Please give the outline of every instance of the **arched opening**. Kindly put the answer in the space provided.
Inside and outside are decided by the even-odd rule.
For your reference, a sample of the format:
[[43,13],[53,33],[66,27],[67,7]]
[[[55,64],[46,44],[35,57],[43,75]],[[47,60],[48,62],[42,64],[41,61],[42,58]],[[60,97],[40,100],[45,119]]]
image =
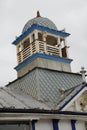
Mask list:
[[26,48],[30,45],[30,39],[28,37],[27,40],[26,38],[22,44],[24,50]]
[[41,41],[43,40],[42,35],[41,33],[38,33],[38,40]]
[[46,40],[47,44],[54,46],[58,45],[57,44],[57,38],[53,37],[54,36],[47,35]]

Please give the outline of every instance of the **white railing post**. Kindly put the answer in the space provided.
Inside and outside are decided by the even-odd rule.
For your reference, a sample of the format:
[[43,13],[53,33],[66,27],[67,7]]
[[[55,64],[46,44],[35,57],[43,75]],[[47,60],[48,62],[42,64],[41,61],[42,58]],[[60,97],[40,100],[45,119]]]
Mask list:
[[36,49],[37,54],[40,50],[39,49],[39,41],[36,40],[35,42],[36,48]]
[[44,51],[46,55],[47,53],[47,46],[46,42],[42,43],[44,44]]
[[30,46],[30,57],[32,54],[32,44],[28,45]]
[[35,40],[39,39],[38,38],[38,31],[37,30],[33,31],[35,32]]
[[69,58],[68,50],[66,38],[64,40],[64,45],[66,48],[67,59],[68,58]]

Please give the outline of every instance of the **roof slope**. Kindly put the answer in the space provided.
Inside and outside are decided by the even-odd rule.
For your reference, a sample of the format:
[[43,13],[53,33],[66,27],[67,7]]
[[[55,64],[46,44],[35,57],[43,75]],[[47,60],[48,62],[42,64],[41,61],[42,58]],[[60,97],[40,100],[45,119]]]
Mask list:
[[62,108],[66,105],[67,105],[68,101],[69,101],[77,94],[86,87],[87,87],[87,84],[81,84],[77,86],[66,91],[63,91],[65,92],[61,94],[58,104],[57,103],[54,107],[53,104],[50,102],[42,102],[37,100],[33,98],[29,95],[26,94],[22,91],[15,90],[7,87],[4,87],[0,88],[0,109],[5,109],[9,110],[7,109],[12,110],[10,109],[15,110],[13,109],[17,110],[19,109],[22,110],[30,110],[28,109],[33,110],[56,110],[54,111],[59,110],[60,112]]
[[[38,101],[43,102],[46,106],[47,107],[53,109],[55,109],[56,105],[62,100],[63,100],[63,97],[64,99],[66,95],[70,93],[72,88],[74,89],[74,88],[80,84],[81,84],[82,80],[81,75],[79,74],[65,72],[57,71],[48,70],[46,69],[37,68],[35,69],[24,76],[18,79],[7,85],[7,87],[13,91],[17,91],[25,94],[26,95],[31,97]],[[22,95],[22,99],[23,97],[25,95]]]
[[1,89],[0,87],[0,109],[3,109],[1,108],[6,109],[47,109],[48,111],[49,107],[48,106],[41,102],[36,100],[29,95],[22,93],[24,92],[13,90],[11,89],[6,87],[2,87]]

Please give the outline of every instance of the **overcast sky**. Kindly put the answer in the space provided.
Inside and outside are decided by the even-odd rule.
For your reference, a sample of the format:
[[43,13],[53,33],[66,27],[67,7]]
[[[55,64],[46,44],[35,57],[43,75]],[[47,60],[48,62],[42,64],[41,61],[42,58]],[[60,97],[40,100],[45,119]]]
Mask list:
[[69,57],[74,60],[73,61],[71,65],[72,67],[72,71],[75,72],[79,72],[82,65],[83,66],[84,66],[87,71],[87,0],[0,0],[0,86],[2,86],[16,79],[16,72],[14,69],[14,68],[17,64],[16,57],[16,48],[15,46],[11,44],[15,39],[15,36],[19,36],[21,34],[23,27],[28,20],[36,16],[37,9],[38,10],[39,10],[42,17],[46,17],[53,21],[56,25],[59,30],[66,28],[66,31],[71,34],[67,39],[68,46],[70,46],[69,51]]

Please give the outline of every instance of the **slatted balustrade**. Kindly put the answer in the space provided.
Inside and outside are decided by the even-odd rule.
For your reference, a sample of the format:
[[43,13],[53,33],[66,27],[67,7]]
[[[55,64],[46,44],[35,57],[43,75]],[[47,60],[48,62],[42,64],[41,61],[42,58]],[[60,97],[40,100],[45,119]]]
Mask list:
[[39,42],[39,52],[41,53],[45,53],[45,47],[44,42]]
[[58,47],[49,45],[41,41],[37,41],[39,42],[34,42],[24,49],[17,54],[18,60],[18,64],[19,64],[29,57],[33,54],[37,53],[40,52],[38,53],[43,53],[56,56],[60,56],[59,49]]
[[36,43],[34,41],[31,45],[33,46],[31,48],[33,49],[31,50],[33,54],[36,53],[37,47],[36,48]]
[[54,46],[48,45],[46,46],[47,52],[49,55],[59,56],[59,48]]
[[29,57],[31,56],[31,50],[29,45],[27,48],[23,49],[22,54],[23,52],[23,60],[24,60]]

